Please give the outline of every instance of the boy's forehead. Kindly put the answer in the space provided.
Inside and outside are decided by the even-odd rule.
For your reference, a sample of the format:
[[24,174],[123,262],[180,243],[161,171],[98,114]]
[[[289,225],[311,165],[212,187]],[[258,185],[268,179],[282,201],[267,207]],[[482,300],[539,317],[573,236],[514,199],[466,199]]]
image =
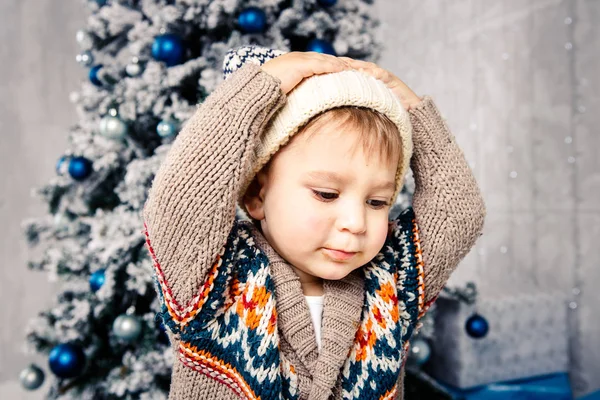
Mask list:
[[275,163],[286,169],[291,168],[302,174],[317,170],[326,171],[336,171],[342,174],[347,171],[353,170],[363,165],[372,171],[379,172],[387,176],[389,174],[395,175],[397,165],[397,157],[382,157],[377,150],[372,152],[365,152],[362,139],[363,133],[360,128],[349,123],[343,123],[333,118],[317,126],[302,130],[292,137],[289,142],[276,153],[274,158],[280,159],[280,163],[272,159]]
[[339,136],[339,132],[352,130],[352,126],[343,126],[338,122],[340,121],[331,120],[321,123],[317,126],[314,126],[309,129],[305,128],[300,129],[290,140],[288,144],[289,145],[293,146],[297,144],[311,142],[315,140],[326,141],[334,139]]
[[327,131],[321,130],[315,133],[309,137],[300,137],[292,142],[282,150],[288,153],[292,157],[303,163],[306,168],[316,168],[320,165],[323,166],[332,164],[347,163],[353,158],[357,149],[354,143],[357,141],[352,132],[342,132],[338,130]]
[[329,129],[320,129],[310,133],[310,135],[305,135],[306,132],[301,133],[298,138],[294,138],[288,145],[281,149],[281,152],[288,152],[296,158],[307,164],[315,164],[319,165],[355,163],[357,159],[368,159],[369,164],[381,164],[381,168],[387,168],[388,164],[393,167],[398,164],[392,160],[384,160],[385,157],[379,157],[377,151],[365,155],[365,150],[361,140],[361,132],[356,128],[349,126],[330,126]]
[[336,141],[332,136],[331,140],[317,141],[310,141],[306,143],[298,143],[296,148],[291,150],[288,154],[282,155],[278,167],[288,171],[292,170],[295,176],[313,180],[346,183],[351,181],[356,174],[369,174],[374,180],[385,181],[394,181],[397,163],[393,161],[386,161],[379,157],[373,156],[367,157],[361,150],[360,146],[354,148],[350,139],[333,135],[339,137]]

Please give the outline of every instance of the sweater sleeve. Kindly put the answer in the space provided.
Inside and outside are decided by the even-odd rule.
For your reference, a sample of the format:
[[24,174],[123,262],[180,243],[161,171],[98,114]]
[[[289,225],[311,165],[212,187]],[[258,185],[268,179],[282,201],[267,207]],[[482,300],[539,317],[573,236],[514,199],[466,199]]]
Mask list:
[[424,272],[425,309],[435,300],[453,271],[470,250],[482,231],[486,212],[484,202],[477,183],[465,158],[431,98],[425,97],[417,107],[409,111],[413,130],[413,141],[414,147],[411,165],[416,185],[413,201],[413,207],[417,224]]
[[192,301],[197,299],[208,272],[217,260],[219,253],[225,245],[234,221],[238,193],[244,173],[248,168],[257,137],[270,117],[285,103],[286,97],[280,88],[280,80],[266,73],[257,65],[247,63],[217,87],[187,122],[177,137],[153,181],[143,213],[149,249],[153,257],[160,285],[164,295],[176,311],[183,313],[192,306]]

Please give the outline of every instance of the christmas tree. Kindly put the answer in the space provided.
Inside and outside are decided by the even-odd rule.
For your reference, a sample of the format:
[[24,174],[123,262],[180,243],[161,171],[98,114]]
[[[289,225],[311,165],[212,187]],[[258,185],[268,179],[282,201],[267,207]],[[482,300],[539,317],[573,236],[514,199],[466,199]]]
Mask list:
[[[164,329],[155,317],[158,307],[151,261],[145,248],[141,212],[149,186],[160,163],[181,126],[222,80],[222,60],[229,49],[249,44],[291,51],[314,51],[376,61],[381,50],[375,35],[378,23],[370,0],[259,0],[250,2],[241,0],[92,0],[84,2],[91,10],[87,23],[75,36],[82,50],[75,58],[90,74],[73,98],[80,121],[70,129],[69,147],[58,160],[56,177],[37,192],[48,205],[48,215],[25,222],[26,239],[41,250],[39,257],[30,261],[30,267],[47,273],[51,279],[61,281],[61,289],[52,305],[31,321],[27,337],[31,349],[48,355],[51,384],[48,398],[106,399],[111,398],[167,398],[172,357]],[[31,390],[39,388],[44,380],[44,369],[33,365],[21,373],[22,386]],[[409,204],[411,188],[405,188],[395,212]]]

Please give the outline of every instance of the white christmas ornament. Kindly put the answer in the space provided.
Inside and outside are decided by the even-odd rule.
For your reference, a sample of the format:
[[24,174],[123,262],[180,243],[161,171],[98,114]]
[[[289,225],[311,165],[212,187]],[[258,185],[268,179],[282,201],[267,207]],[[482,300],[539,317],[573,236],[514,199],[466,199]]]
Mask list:
[[125,122],[115,116],[107,115],[101,119],[99,129],[101,134],[106,137],[110,139],[117,140],[122,140],[127,133],[127,126]]

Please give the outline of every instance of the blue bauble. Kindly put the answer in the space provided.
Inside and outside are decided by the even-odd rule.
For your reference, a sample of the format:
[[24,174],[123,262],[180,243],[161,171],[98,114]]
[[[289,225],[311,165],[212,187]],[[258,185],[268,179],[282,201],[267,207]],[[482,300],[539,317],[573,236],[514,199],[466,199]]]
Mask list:
[[321,6],[326,7],[330,7],[336,4],[337,2],[337,0],[318,0],[318,2]]
[[77,345],[69,343],[56,345],[49,353],[49,366],[51,370],[57,377],[65,379],[66,378],[72,378],[78,376],[83,370],[86,361],[86,357],[81,347]]
[[309,42],[307,46],[306,51],[311,51],[320,53],[333,55],[335,56],[337,55],[332,45],[328,42],[324,40],[318,39],[314,39]]
[[265,31],[266,25],[266,16],[265,12],[261,9],[256,7],[249,7],[241,12],[238,18],[238,22],[240,29],[246,33],[260,33]]
[[101,87],[102,83],[99,78],[98,75],[99,70],[104,66],[100,64],[93,67],[89,70],[89,78],[92,83],[97,86]]
[[95,292],[101,288],[105,282],[105,271],[106,270],[102,269],[96,271],[90,275],[89,281],[90,287],[93,292]]
[[100,7],[104,6],[107,2],[107,0],[95,0],[95,4],[96,2],[99,7]]
[[86,179],[92,172],[92,162],[88,159],[84,157],[74,157],[70,160],[68,170],[70,176],[75,180],[80,181]]
[[470,337],[478,339],[486,336],[489,330],[489,325],[486,319],[480,315],[474,314],[467,320],[465,328]]
[[185,46],[182,38],[175,34],[166,34],[155,37],[152,47],[152,55],[156,60],[165,62],[169,66],[173,66],[182,63],[184,59]]
[[170,137],[174,136],[177,132],[177,129],[178,125],[175,121],[171,120],[164,120],[160,122],[159,123],[156,130],[158,135],[163,138]]
[[59,158],[56,164],[56,172],[58,175],[62,175],[64,171],[63,168],[67,160],[67,156],[63,156]]

